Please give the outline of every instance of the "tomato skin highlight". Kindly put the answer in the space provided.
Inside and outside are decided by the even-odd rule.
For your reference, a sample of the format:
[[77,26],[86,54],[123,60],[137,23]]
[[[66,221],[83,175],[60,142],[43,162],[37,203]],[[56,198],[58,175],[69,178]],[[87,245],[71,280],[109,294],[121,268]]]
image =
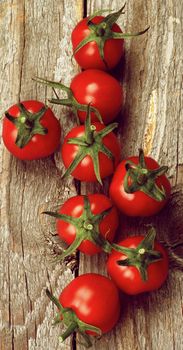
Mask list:
[[[113,153],[114,157],[114,166],[113,161],[104,154],[100,152],[99,154],[100,174],[101,178],[104,178],[112,174],[114,170],[119,162],[120,158],[120,147],[117,138],[112,131],[102,139],[104,145]],[[78,151],[78,145],[69,144],[67,141],[69,138],[80,137],[84,135],[85,129],[84,125],[82,125],[74,128],[67,134],[64,140],[61,150],[62,159],[64,164],[67,169],[74,159]],[[78,165],[72,173],[71,172],[72,176],[81,181],[92,182],[96,182],[97,180],[94,170],[92,158],[88,154]],[[96,122],[92,124],[96,127],[96,132],[105,128],[103,124]]]
[[[169,264],[167,251],[165,249],[161,244],[156,241],[155,240],[154,249],[162,254],[162,260],[157,261],[152,263],[147,267],[148,279],[147,281],[143,281],[141,276],[138,270],[135,266],[121,266],[117,264],[117,261],[122,260],[126,258],[125,254],[118,252],[113,250],[108,259],[107,264],[107,269],[108,273],[116,285],[120,289],[127,294],[131,295],[135,295],[140,293],[152,291],[160,288],[165,281],[167,277],[168,273],[168,268]],[[138,244],[144,239],[144,236],[136,236],[132,237],[129,237],[119,242],[117,245],[130,248],[137,248]]]
[[[149,216],[157,214],[165,205],[170,195],[171,190],[171,186],[169,181],[165,175],[161,175],[156,179],[156,183],[159,187],[163,186],[166,194],[166,200],[158,201],[141,191],[137,191],[133,193],[126,193],[124,189],[124,179],[126,172],[125,163],[129,160],[138,165],[138,157],[130,157],[127,159],[122,161],[118,166],[114,174],[113,178],[111,182],[109,191],[112,201],[118,208],[122,212],[126,215],[131,216]],[[155,160],[150,157],[145,157],[146,165],[148,169],[157,169],[159,166]]]
[[[73,93],[75,99],[81,104],[87,105],[90,104],[94,107],[97,108],[101,115],[104,124],[108,124],[116,118],[120,111],[122,107],[123,103],[123,91],[122,87],[118,81],[113,77],[107,73],[96,69],[89,69],[78,74],[74,77],[71,83],[70,87]],[[86,111],[78,111],[77,113],[81,123],[84,123],[86,116]],[[91,122],[99,121],[97,117],[93,111],[91,114]]]
[[[114,206],[109,213],[102,220],[99,225],[100,233],[102,236],[110,242],[112,242],[119,223],[117,211]],[[71,216],[75,218],[79,217],[83,214],[84,206],[84,196],[78,195],[68,199],[60,208],[59,213]],[[99,214],[111,207],[111,202],[108,197],[102,194],[89,194],[88,197],[90,203],[92,214],[95,215]],[[65,241],[68,245],[72,244],[76,237],[76,229],[73,224],[68,223],[63,220],[57,220],[57,231],[60,238]],[[78,248],[80,251],[88,255],[93,255],[98,253],[102,251],[102,249],[94,243],[88,240],[84,240]]]
[[[124,53],[124,39],[107,39],[104,45],[104,58],[107,64],[107,68],[104,62],[100,57],[99,50],[97,44],[93,41],[88,43],[77,52],[74,56],[78,64],[84,69],[95,69],[106,70],[114,68],[119,62]],[[87,24],[88,18],[84,18],[77,24],[72,33],[71,40],[72,40],[73,50],[74,51],[82,40],[86,38],[91,32]],[[97,24],[101,22],[105,18],[102,16],[97,16],[92,19],[92,23]],[[112,27],[112,31],[115,32],[122,33],[120,28],[115,22]]]
[[[59,299],[61,305],[65,308],[67,307],[72,309],[80,320],[87,323],[97,327],[101,329],[102,333],[106,333],[112,329],[118,321],[120,313],[120,308],[119,293],[114,283],[108,278],[104,276],[97,274],[91,273],[87,273],[76,278],[67,285],[61,293]],[[88,334],[97,335],[90,331],[87,331]]]
[[[23,148],[19,148],[15,143],[17,135],[17,129],[15,125],[10,121],[6,118],[4,118],[3,123],[3,128],[2,135],[4,144],[11,154],[22,160],[34,160],[46,157],[52,154],[58,147],[60,143],[61,131],[60,123],[56,118],[49,107],[40,121],[41,125],[48,129],[48,133],[44,135],[35,134],[29,142]],[[28,111],[34,113],[38,112],[45,105],[41,102],[33,100],[23,101],[22,103]],[[8,112],[15,118],[19,117],[20,113],[19,107],[15,104],[9,108]]]

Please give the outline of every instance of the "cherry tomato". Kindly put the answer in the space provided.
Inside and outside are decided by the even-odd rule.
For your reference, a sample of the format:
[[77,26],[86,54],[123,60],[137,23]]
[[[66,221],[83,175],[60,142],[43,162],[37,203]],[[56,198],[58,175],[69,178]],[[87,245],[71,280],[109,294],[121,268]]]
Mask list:
[[[116,39],[118,40],[112,38],[105,41],[104,48],[104,61],[101,57],[97,43],[94,41],[89,42],[80,49],[74,55],[75,58],[78,64],[84,69],[97,68],[95,69],[105,70],[114,68],[120,60],[124,52],[124,39]],[[81,42],[91,34],[91,31],[87,23],[89,18],[88,17],[83,19],[77,24],[72,33],[71,40],[72,40],[73,52]],[[102,16],[97,16],[92,19],[92,24],[99,24],[105,18]],[[122,33],[120,28],[115,22],[112,26],[112,32]],[[104,31],[102,34],[104,35]]]
[[[89,255],[93,255],[102,251],[102,249],[107,249],[103,246],[106,241],[112,242],[114,238],[115,232],[118,226],[118,216],[116,208],[112,206],[111,202],[108,197],[102,194],[91,194],[87,196],[79,195],[69,198],[61,207],[59,211],[60,217],[57,221],[57,231],[61,239],[65,241],[70,247],[68,253],[71,254],[77,247],[82,252]],[[77,246],[73,245],[73,251],[71,245],[78,240]],[[95,241],[95,236],[99,237],[99,242]],[[104,241],[100,242],[100,234],[102,236]],[[64,257],[67,256],[67,249],[64,255]],[[63,215],[67,216],[65,221]]]
[[[117,322],[119,318],[120,313],[120,309],[119,294],[117,289],[113,282],[106,277],[98,274],[91,273],[87,273],[76,278],[70,283],[66,286],[60,295],[59,300],[61,305],[65,308],[71,308],[75,313],[78,319],[90,325],[97,327],[104,333],[108,332],[114,327]],[[97,335],[90,331],[86,331],[86,333],[95,335]]]
[[[124,185],[125,177],[127,173],[126,165],[129,161],[137,165],[139,162],[139,158],[134,156],[122,161],[118,166],[114,174],[112,181],[110,185],[110,196],[112,200],[118,208],[120,210],[125,214],[129,216],[150,216],[158,213],[165,205],[169,197],[171,190],[170,182],[165,175],[161,175],[154,178],[151,184],[147,180],[148,178],[148,174],[146,172],[147,178],[144,178],[144,184],[141,186],[147,186],[145,190],[146,193],[139,189],[131,193],[126,192]],[[159,169],[161,169],[158,164],[155,160],[149,157],[145,157],[145,167],[142,167],[142,173],[144,169],[148,171]],[[155,199],[156,194],[161,196],[161,191],[163,196],[158,199],[160,200]],[[134,181],[129,177],[129,184]],[[142,183],[143,183],[143,177],[141,177]]]
[[[93,69],[89,69],[78,74],[74,77],[71,83],[70,87],[74,97],[79,104],[87,106],[89,104],[97,109],[102,117],[102,121],[107,124],[114,120],[120,111],[122,107],[123,101],[123,92],[122,87],[118,81],[113,77],[107,73],[99,70]],[[86,118],[86,111],[82,111],[78,109],[77,114],[82,124]],[[99,120],[94,112],[91,112],[91,121],[99,121]]]
[[[168,273],[168,256],[166,251],[164,247],[159,243],[155,240],[154,249],[162,254],[162,259],[158,261],[150,263],[147,268],[147,280],[144,282],[139,271],[136,266],[120,266],[117,262],[124,260],[128,257],[124,254],[113,250],[107,262],[107,270],[112,279],[118,287],[123,291],[128,294],[134,295],[140,293],[151,291],[159,288],[163,284],[167,277]],[[144,236],[139,235],[141,236],[129,237],[119,242],[118,245],[122,247],[133,248],[137,248],[144,238]]]
[[[120,158],[120,147],[117,138],[113,132],[107,133],[107,135],[103,137],[101,143],[108,148],[113,155],[114,161],[105,154],[100,151],[98,154],[99,164],[99,171],[101,179],[102,179],[112,174],[114,170],[119,162]],[[65,138],[62,146],[61,151],[63,162],[66,168],[68,168],[76,157],[79,151],[79,146],[76,144],[71,144],[67,141],[72,138],[80,138],[85,135],[85,126],[81,125],[74,128],[69,132]],[[79,180],[84,181],[93,182],[97,181],[96,173],[94,169],[94,161],[90,155],[86,155],[79,163],[75,168],[75,170],[71,172],[72,176]],[[106,127],[103,124],[95,122],[93,125],[95,127],[95,131],[94,135],[97,135],[97,132],[102,130]],[[95,142],[89,147],[93,149]]]
[[[37,101],[33,100],[23,101],[20,106],[16,104],[9,108],[7,112],[9,117],[13,121],[10,121],[6,116],[3,121],[3,128],[2,135],[4,143],[7,149],[16,157],[23,160],[32,160],[41,158],[46,157],[52,154],[58,147],[60,143],[61,129],[59,121],[56,118],[50,108],[46,108],[42,102]],[[19,125],[20,130],[24,126],[23,137],[21,133],[18,141],[20,146],[16,145],[17,139],[18,129],[17,125]],[[36,113],[40,112],[42,110],[42,115],[40,120],[33,120]],[[27,113],[29,113],[30,120],[27,119]],[[34,129],[35,133],[33,135],[32,134]],[[29,134],[31,135],[33,136],[29,137]],[[23,146],[24,142],[26,144]],[[23,144],[20,143],[23,141]],[[18,120],[18,124],[16,124]]]

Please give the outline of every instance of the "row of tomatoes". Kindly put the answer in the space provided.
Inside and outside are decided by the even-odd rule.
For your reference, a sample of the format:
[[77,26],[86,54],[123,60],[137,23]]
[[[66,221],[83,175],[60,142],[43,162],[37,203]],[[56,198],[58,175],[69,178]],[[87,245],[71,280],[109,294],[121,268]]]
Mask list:
[[155,240],[156,233],[154,229],[150,228],[148,233],[145,237],[141,235],[126,238],[117,243],[113,243],[114,236],[119,224],[118,213],[115,206],[113,206],[109,198],[102,194],[97,193],[86,196],[76,196],[69,199],[61,206],[59,213],[45,212],[57,218],[57,231],[61,239],[67,243],[68,247],[62,254],[60,258],[63,259],[77,249],[86,254],[91,255],[105,251],[108,255],[106,265],[108,274],[112,279],[98,274],[90,273],[84,274],[76,278],[65,287],[57,300],[47,289],[47,295],[54,302],[58,309],[56,321],[62,320],[67,328],[65,332],[59,337],[62,342],[76,330],[86,340],[86,346],[91,346],[90,335],[99,336],[111,330],[116,324],[119,319],[121,307],[121,303],[119,295],[119,290],[130,295],[151,291],[160,287],[166,279],[168,274],[168,256],[165,248]]
[[[112,329],[119,317],[120,311],[119,293],[117,287],[128,294],[135,294],[159,288],[166,279],[168,271],[168,259],[166,251],[155,239],[155,230],[151,228],[146,237],[141,236],[129,237],[121,241],[117,244],[113,242],[119,222],[117,207],[123,213],[130,216],[147,216],[156,214],[163,208],[170,194],[170,184],[165,175],[167,167],[160,167],[154,159],[144,156],[143,151],[139,149],[139,157],[134,156],[120,162],[120,147],[117,137],[112,131],[117,127],[117,123],[108,124],[117,117],[123,103],[123,95],[122,88],[116,79],[104,71],[113,68],[120,60],[124,50],[124,38],[145,33],[124,34],[115,22],[125,8],[122,8],[117,12],[104,17],[100,16],[100,11],[95,15],[82,20],[73,30],[72,37],[74,56],[81,67],[86,70],[75,76],[71,83],[70,87],[40,78],[36,80],[53,88],[63,91],[67,94],[67,98],[61,98],[57,96],[49,102],[70,106],[82,125],[76,126],[66,136],[61,148],[62,161],[67,169],[63,177],[70,175],[81,181],[99,181],[102,185],[102,179],[114,173],[109,190],[110,198],[102,194],[91,194],[87,196],[76,196],[67,200],[60,209],[59,213],[45,212],[46,214],[56,217],[58,235],[69,245],[60,258],[64,258],[78,249],[86,254],[91,255],[104,251],[109,255],[107,263],[107,270],[113,281],[106,277],[96,274],[85,274],[74,279],[62,292],[58,300],[47,289],[47,294],[56,305],[58,309],[58,316],[56,321],[62,319],[67,328],[61,338],[62,342],[74,331],[78,331],[84,337],[87,346],[91,345],[88,334],[99,335]],[[5,118],[3,122],[3,141],[8,150],[16,157],[29,160],[42,158],[51,155],[58,147],[60,142],[61,128],[51,109],[37,101],[30,100],[11,107],[5,114]]]

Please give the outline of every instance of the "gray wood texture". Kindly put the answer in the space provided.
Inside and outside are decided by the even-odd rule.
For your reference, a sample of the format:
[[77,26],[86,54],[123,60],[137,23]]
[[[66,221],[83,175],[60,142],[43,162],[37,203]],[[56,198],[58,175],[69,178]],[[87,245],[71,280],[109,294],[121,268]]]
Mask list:
[[[66,182],[61,181],[62,164],[59,159],[59,155],[39,161],[25,162],[13,158],[1,143],[1,204],[0,267],[0,349],[5,350],[31,350],[56,349],[60,348],[58,337],[60,329],[51,327],[55,310],[45,294],[45,287],[52,288],[57,295],[61,290],[73,277],[71,270],[66,266],[66,272],[61,264],[53,264],[54,252],[57,246],[52,237],[55,231],[49,228],[50,222],[41,215],[42,211],[51,209],[76,193],[75,187],[71,178]],[[77,65],[71,62],[72,50],[70,40],[70,36],[73,26],[82,16],[82,2],[48,0],[44,1],[17,0],[0,2],[0,57],[1,77],[0,82],[1,114],[11,105],[21,100],[36,99],[46,101],[51,92],[32,81],[32,77],[39,76],[58,80],[63,79],[64,84],[69,84],[71,77],[77,72]],[[62,138],[66,131],[74,125],[73,120],[64,108],[53,108],[56,114],[61,121],[63,130]],[[64,349],[70,349],[72,345],[72,337],[64,345]]]
[[[152,1],[129,0],[126,5],[125,15],[120,18],[118,22],[125,31],[133,31],[151,26],[148,35],[126,42],[125,59],[114,72],[115,76],[122,81],[125,93],[125,106],[119,119],[120,124],[118,133],[123,157],[137,153],[139,146],[143,146],[146,154],[151,155],[161,163],[169,165],[169,175],[173,188],[170,202],[158,217],[142,220],[120,218],[122,235],[145,232],[146,224],[151,222],[156,226],[160,240],[164,242],[169,250],[171,261],[171,268],[167,283],[158,291],[151,294],[132,298],[122,295],[122,314],[116,329],[94,343],[93,349],[142,350],[179,350],[183,349],[182,314],[182,254],[183,240],[182,236],[183,222],[182,210],[183,202],[183,161],[182,56],[183,47],[182,34],[182,23],[183,3],[179,0]],[[53,264],[53,260],[60,248],[60,244],[55,236],[55,228],[48,219],[41,215],[42,211],[56,208],[69,197],[77,193],[78,187],[71,178],[61,182],[62,165],[59,153],[42,161],[22,162],[12,157],[1,143],[0,161],[1,191],[0,277],[0,350],[36,350],[83,349],[82,345],[69,338],[64,345],[59,344],[58,337],[62,327],[51,327],[55,309],[45,295],[45,288],[49,287],[58,295],[62,288],[74,278],[73,269],[77,262],[75,256],[66,264]],[[44,102],[52,95],[51,90],[33,82],[31,78],[37,76],[50,78],[68,84],[78,70],[76,63],[71,61],[72,52],[70,38],[71,30],[84,13],[84,2],[88,14],[99,8],[110,8],[117,10],[122,5],[120,1],[94,0],[87,1],[25,0],[0,0],[0,108],[1,114],[11,105],[21,100],[35,98]],[[91,271],[106,274],[105,265],[106,256],[104,254],[90,258],[80,254],[79,259],[79,274]],[[54,106],[53,109],[61,122],[63,131],[61,139],[74,124],[74,120],[68,109]],[[101,187],[82,183],[81,193],[92,191],[101,191]],[[108,180],[104,186],[107,194]]]

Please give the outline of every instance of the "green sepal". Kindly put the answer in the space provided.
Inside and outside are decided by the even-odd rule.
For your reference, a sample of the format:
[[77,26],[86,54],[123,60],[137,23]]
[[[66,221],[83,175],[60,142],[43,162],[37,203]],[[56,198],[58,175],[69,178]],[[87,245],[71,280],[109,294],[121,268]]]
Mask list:
[[129,39],[133,37],[140,36],[144,34],[149,30],[150,26],[147,27],[147,28],[142,31],[131,33],[121,33],[113,32],[114,34],[112,36],[113,39]]
[[100,233],[99,226],[101,221],[105,216],[109,214],[112,209],[112,207],[105,210],[99,214],[95,215],[92,213],[90,203],[88,197],[84,195],[84,203],[83,212],[81,216],[76,218],[65,214],[57,213],[49,211],[46,211],[42,213],[56,218],[58,220],[62,220],[73,225],[75,228],[76,237],[72,244],[60,255],[57,257],[56,261],[62,260],[76,251],[80,245],[84,240],[88,240],[94,243],[101,248],[104,252],[110,253],[112,249],[111,245]]
[[[127,161],[125,165],[126,169],[126,174],[124,178],[124,189],[126,193],[133,193],[138,191],[142,191],[143,192],[152,198],[158,201],[162,201],[166,199],[166,194],[165,190],[163,186],[159,187],[156,183],[156,179],[160,176],[164,175],[167,172],[168,168],[167,166],[162,166],[156,169],[152,170],[148,169],[146,165],[145,160],[144,154],[142,149],[139,149],[139,162],[140,163],[136,164],[131,161]],[[130,179],[130,183],[129,185],[129,181]]]
[[44,115],[46,111],[48,108],[47,106],[43,106],[40,110],[39,112],[33,113],[28,111],[22,103],[19,103],[17,106],[19,107],[20,113],[19,117],[15,118],[7,111],[5,113],[5,117],[12,123],[16,126],[17,130],[17,135],[15,143],[19,148],[21,148],[25,147],[32,138],[33,136],[37,134],[44,135],[48,133],[48,132],[47,128],[43,127],[40,122],[40,120]]
[[143,281],[147,281],[148,279],[147,269],[150,264],[158,261],[162,259],[162,255],[161,252],[154,250],[154,242],[156,237],[156,233],[155,228],[151,227],[147,234],[141,242],[137,247],[138,248],[127,248],[116,244],[112,244],[113,249],[124,254],[128,258],[120,260],[119,261],[118,259],[117,264],[121,266],[132,266],[136,267],[139,271],[140,274]]
[[60,82],[56,82],[46,79],[39,77],[34,77],[36,78],[31,78],[35,81],[39,83],[44,84],[50,87],[64,91],[69,95],[71,94],[71,89],[65,85]]
[[99,154],[98,150],[97,153],[94,148],[91,153],[90,151],[90,154],[92,158],[94,169],[95,174],[98,181],[101,185],[103,185],[102,180],[100,174],[100,169],[99,158]]
[[[89,324],[82,321],[77,317],[75,312],[70,308],[64,308],[56,297],[52,295],[50,291],[46,288],[46,293],[49,298],[56,306],[59,310],[60,317],[62,317],[62,320],[60,319],[64,324],[67,327],[64,333],[60,336],[59,337],[60,342],[64,342],[69,336],[75,332],[78,332],[84,339],[86,344],[84,345],[87,347],[91,347],[92,345],[90,338],[86,331],[90,331],[102,336],[102,332],[100,328],[94,326]],[[57,320],[57,323],[59,323],[59,320]]]
[[122,14],[126,13],[122,11],[125,9],[126,3],[118,10],[118,11],[108,15],[104,18],[104,21],[111,29],[113,25],[118,19],[121,15]]
[[102,9],[94,11],[94,13],[92,15],[88,16],[88,19],[87,23],[91,21],[94,17],[99,16],[106,12],[110,12],[113,10],[109,9]]
[[63,308],[59,301],[48,289],[47,287],[46,292],[46,294],[49,298],[56,306],[60,312],[63,312]]
[[[74,98],[73,93],[71,89],[65,85],[59,82],[56,82],[42,78],[38,77],[34,77],[33,80],[39,83],[44,84],[52,88],[52,89],[56,89],[66,92],[67,96],[67,98],[62,99],[58,98],[58,95],[56,94],[57,98],[56,99],[54,98],[48,100],[49,102],[54,104],[67,106],[72,108],[73,113],[76,115],[77,121],[78,119],[77,111],[83,111],[87,113],[88,105],[82,104],[81,104]],[[103,123],[101,115],[97,108],[93,107],[95,106],[90,106],[90,108],[91,112],[95,113],[96,116],[101,123]],[[54,94],[55,93],[57,92],[54,90]]]
[[116,128],[118,127],[118,123],[115,122],[115,123],[110,124],[103,129],[97,132],[97,136],[95,137],[99,137],[103,138],[104,137],[111,132]]
[[95,131],[95,126],[91,124],[90,111],[91,108],[89,104],[87,107],[87,114],[85,122],[85,132],[83,136],[75,138],[71,138],[67,140],[67,143],[77,145],[78,147],[78,151],[74,159],[67,169],[65,173],[63,174],[62,179],[63,179],[70,175],[74,171],[77,166],[85,157],[89,155],[92,159],[95,173],[97,181],[102,185],[102,180],[100,175],[99,160],[99,152],[105,154],[106,156],[114,161],[113,153],[102,143],[102,138],[104,137],[114,130],[118,125],[118,123],[114,123],[110,124],[103,129],[99,131]]
[[62,179],[64,179],[70,175],[75,169],[78,165],[85,157],[85,156],[89,154],[88,153],[87,149],[83,149],[84,146],[79,146],[78,152],[73,161],[67,169],[65,173],[62,175]]
[[146,28],[145,30],[133,33],[123,33],[113,32],[112,28],[113,24],[117,21],[121,14],[124,14],[123,10],[124,10],[126,4],[123,4],[125,5],[121,7],[121,9],[106,16],[100,23],[96,24],[93,23],[92,20],[96,15],[96,13],[95,13],[89,17],[87,23],[90,30],[91,31],[89,35],[81,41],[75,49],[73,53],[74,56],[81,48],[82,48],[87,44],[91,42],[95,42],[97,45],[99,52],[100,56],[106,67],[108,70],[108,66],[104,55],[104,48],[106,40],[113,39],[124,39],[139,36],[144,34],[150,27]]

